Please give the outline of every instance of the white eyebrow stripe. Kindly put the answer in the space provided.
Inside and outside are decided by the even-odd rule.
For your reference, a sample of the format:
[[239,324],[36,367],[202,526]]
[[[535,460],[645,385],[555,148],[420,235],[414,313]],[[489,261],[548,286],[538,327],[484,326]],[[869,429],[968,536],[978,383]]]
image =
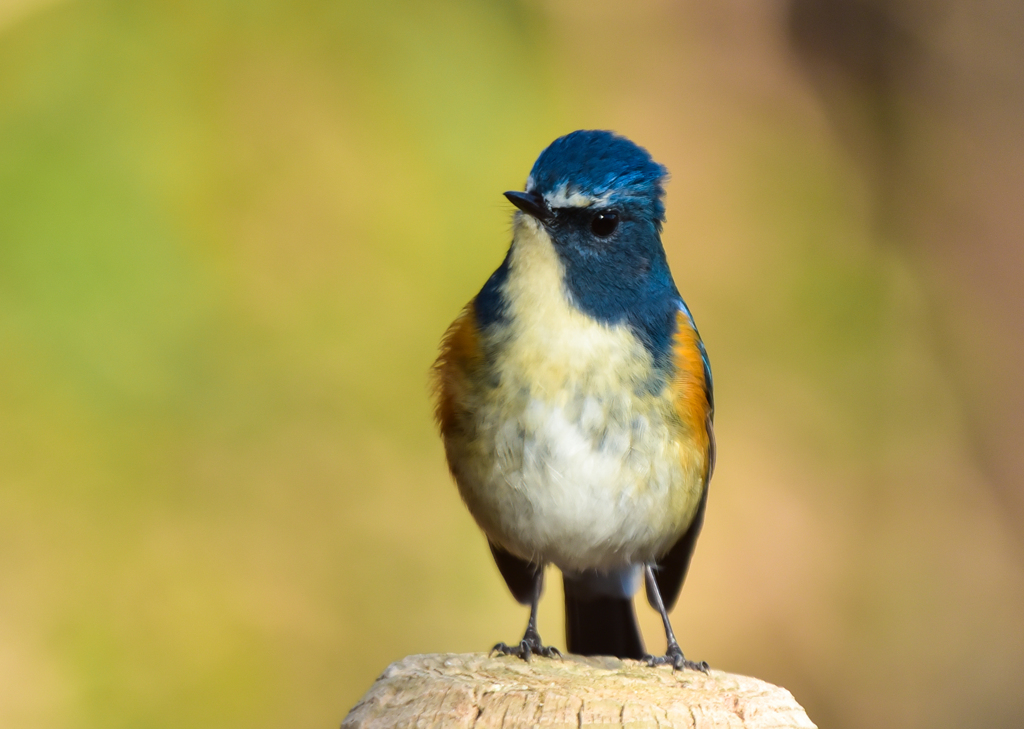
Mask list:
[[549,208],[576,208],[599,207],[607,204],[610,195],[610,191],[598,196],[588,195],[577,190],[569,188],[568,184],[562,184],[552,192],[543,196]]

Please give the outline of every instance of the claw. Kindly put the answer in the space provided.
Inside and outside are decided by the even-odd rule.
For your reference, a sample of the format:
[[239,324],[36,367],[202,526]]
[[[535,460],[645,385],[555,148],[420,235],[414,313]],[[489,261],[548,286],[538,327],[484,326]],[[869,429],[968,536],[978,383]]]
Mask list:
[[643,659],[647,666],[654,667],[665,665],[672,665],[674,670],[690,669],[704,673],[709,673],[709,666],[704,660],[698,663],[686,659],[678,645],[669,645],[665,655],[661,656],[646,655]]
[[491,650],[488,655],[493,656],[495,652],[497,652],[502,655],[508,655],[511,650],[509,646],[503,642],[499,642],[493,646]]
[[548,647],[543,647],[537,652],[541,655],[548,658],[558,658],[560,661],[563,657],[563,656],[559,649],[553,646],[546,646]]
[[496,644],[491,650],[491,656],[496,652],[502,655],[508,655],[517,657],[525,661],[529,662],[533,655],[537,655],[548,658],[557,658],[562,659],[562,655],[560,651],[553,646],[545,646],[540,643],[539,638],[535,641],[524,638],[518,645],[511,646],[503,642]]
[[519,644],[513,647],[503,642],[496,644],[491,650],[492,656],[496,651],[502,655],[512,655],[529,662],[534,654],[549,658],[562,658],[561,652],[553,646],[544,646],[536,627],[537,613],[537,607],[543,584],[543,569],[538,569],[533,576],[534,581],[530,615],[525,634]]

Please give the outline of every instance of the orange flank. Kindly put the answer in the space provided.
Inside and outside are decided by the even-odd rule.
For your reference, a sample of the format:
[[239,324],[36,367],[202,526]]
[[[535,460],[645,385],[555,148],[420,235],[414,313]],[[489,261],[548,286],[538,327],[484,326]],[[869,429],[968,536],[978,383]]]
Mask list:
[[474,375],[482,361],[478,330],[475,323],[474,300],[467,305],[447,330],[443,339],[440,354],[434,366],[434,382],[437,400],[435,415],[442,434],[446,435],[455,427],[460,409],[464,408],[468,398],[467,390]]
[[673,349],[673,359],[676,370],[670,386],[674,396],[675,408],[682,422],[707,459],[705,478],[709,477],[713,464],[713,440],[711,420],[711,404],[709,399],[703,359],[698,335],[686,313],[680,311],[677,315],[677,328]]

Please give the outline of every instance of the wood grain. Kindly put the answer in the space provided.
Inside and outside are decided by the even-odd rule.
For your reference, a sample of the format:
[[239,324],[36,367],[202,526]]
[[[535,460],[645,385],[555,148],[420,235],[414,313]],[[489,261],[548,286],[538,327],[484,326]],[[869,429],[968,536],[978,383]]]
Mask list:
[[478,654],[437,654],[410,656],[389,666],[344,720],[343,729],[384,729],[392,727],[461,727],[479,729],[546,726],[555,727],[606,726],[703,729],[815,729],[813,723],[788,691],[753,678],[712,670],[709,674],[648,667],[636,661],[568,656],[561,660],[535,657],[529,664],[513,657]]

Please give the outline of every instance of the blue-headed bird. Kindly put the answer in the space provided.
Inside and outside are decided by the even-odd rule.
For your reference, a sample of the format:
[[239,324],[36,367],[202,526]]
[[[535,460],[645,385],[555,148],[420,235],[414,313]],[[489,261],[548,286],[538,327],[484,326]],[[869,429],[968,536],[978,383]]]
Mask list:
[[[535,623],[546,564],[561,569],[565,593],[566,647],[570,653],[644,659],[650,664],[707,670],[707,664],[687,661],[676,640],[667,614],[679,595],[702,524],[715,457],[712,382],[708,358],[690,312],[675,286],[661,241],[665,168],[634,142],[610,132],[580,130],[557,139],[541,153],[530,173],[524,190],[504,193],[515,206],[512,243],[503,261],[446,332],[435,367],[436,413],[450,468],[464,502],[488,540],[494,560],[516,600],[531,607],[526,633],[518,644],[499,643],[494,650],[528,659],[534,654],[557,656],[557,649],[543,645]],[[649,603],[660,613],[666,633],[667,654],[655,657],[645,653],[631,601],[643,574]]]

